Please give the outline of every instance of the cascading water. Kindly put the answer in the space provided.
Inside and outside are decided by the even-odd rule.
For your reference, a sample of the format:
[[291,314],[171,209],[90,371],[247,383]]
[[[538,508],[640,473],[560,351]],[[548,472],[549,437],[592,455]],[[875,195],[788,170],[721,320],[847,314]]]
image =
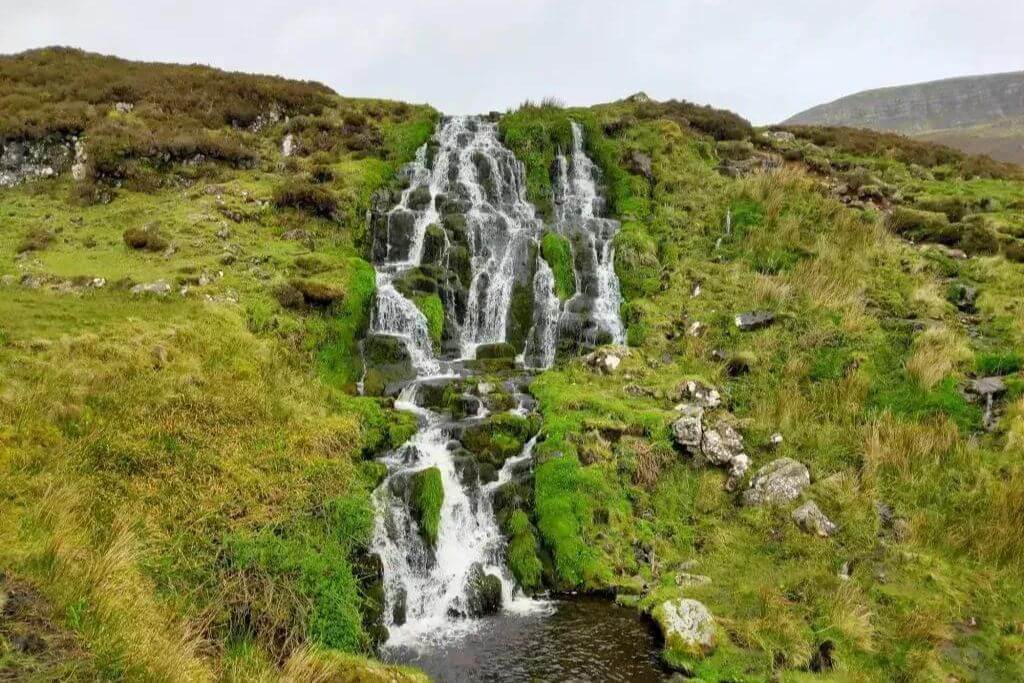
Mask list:
[[[495,124],[473,117],[446,118],[432,140],[402,173],[409,183],[391,209],[376,218],[373,249],[377,272],[377,295],[369,334],[399,339],[417,376],[401,393],[395,406],[417,414],[421,428],[411,440],[384,458],[390,474],[375,493],[378,515],[373,548],[380,556],[384,574],[385,614],[390,646],[442,640],[471,628],[473,582],[486,575],[499,579],[504,609],[525,609],[542,604],[521,597],[503,561],[504,541],[490,502],[495,489],[511,479],[513,469],[529,460],[533,442],[503,464],[496,481],[485,485],[459,471],[450,445],[461,424],[419,405],[418,395],[428,383],[455,376],[453,370],[463,358],[472,358],[478,345],[505,341],[509,324],[509,311],[515,284],[532,279],[530,256],[542,227],[526,198],[522,164],[499,142]],[[436,467],[444,493],[435,543],[427,543],[411,511],[410,500],[416,475]],[[444,340],[431,337],[428,320],[415,300],[437,294],[444,306]],[[485,418],[483,412],[462,422]]]
[[[480,346],[508,342],[526,367],[543,369],[553,364],[561,335],[573,335],[576,342],[589,345],[623,339],[618,315],[619,299],[611,242],[619,223],[598,217],[602,209],[597,191],[598,170],[584,153],[581,128],[573,123],[574,144],[571,159],[559,154],[562,176],[556,183],[558,202],[556,231],[572,239],[578,292],[563,307],[554,290],[554,272],[537,253],[543,225],[525,197],[524,167],[498,139],[496,123],[475,117],[444,118],[433,138],[400,174],[407,187],[378,201],[370,216],[373,258],[377,272],[377,294],[364,350],[368,368],[363,384],[384,393],[400,390],[395,406],[415,414],[421,427],[411,440],[383,457],[389,473],[374,495],[378,512],[373,548],[381,560],[385,598],[384,619],[389,635],[387,646],[410,648],[440,643],[477,628],[478,589],[482,579],[499,582],[502,610],[519,613],[547,609],[546,603],[522,596],[504,562],[505,542],[494,511],[494,494],[528,474],[536,435],[486,478],[459,441],[467,430],[489,427],[489,416],[480,399],[465,393],[461,420],[441,411],[437,396],[450,396],[450,387],[463,387]],[[439,478],[443,493],[436,536],[428,539],[417,517],[417,487],[426,473]],[[513,390],[519,402],[511,411],[525,421],[531,399]],[[565,323],[575,319],[578,330]]]
[[556,229],[572,243],[577,293],[566,303],[559,334],[591,346],[607,343],[625,344],[625,334],[619,313],[622,302],[617,275],[614,270],[614,237],[620,226],[617,220],[601,217],[605,207],[604,200],[596,189],[601,176],[600,171],[585,152],[582,127],[575,120],[571,124],[574,147],[569,158],[560,152],[557,158],[558,175],[555,186]]

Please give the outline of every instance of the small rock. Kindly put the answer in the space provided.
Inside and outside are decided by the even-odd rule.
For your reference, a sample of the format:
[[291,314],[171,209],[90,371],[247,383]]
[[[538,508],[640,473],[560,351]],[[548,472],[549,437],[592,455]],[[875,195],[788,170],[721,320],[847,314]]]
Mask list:
[[634,150],[630,153],[628,170],[632,173],[641,175],[649,180],[653,178],[652,160],[650,156],[636,150]]
[[829,537],[836,529],[836,525],[830,520],[825,515],[814,501],[808,501],[793,511],[792,516],[794,521],[800,528],[806,532],[815,534],[820,537]]
[[678,586],[685,586],[706,585],[712,582],[711,578],[707,576],[698,574],[694,574],[686,572],[680,572],[676,574],[676,581]]
[[790,458],[779,458],[772,461],[760,469],[754,477],[749,488],[743,495],[743,504],[748,505],[779,504],[795,501],[805,488],[810,485],[810,477],[808,469],[802,464]]
[[289,157],[293,154],[295,145],[294,142],[294,136],[290,133],[284,137],[282,144],[282,157]]
[[231,236],[231,231],[225,226],[220,229],[216,234],[217,237],[223,240],[229,239]]
[[751,463],[749,458],[745,453],[740,453],[732,458],[730,465],[729,476],[725,485],[726,492],[732,492],[736,490],[742,482]]
[[687,332],[689,336],[694,337],[699,337],[704,331],[705,327],[703,323],[699,321],[694,321],[689,327]]
[[754,311],[738,314],[734,320],[736,326],[743,331],[751,331],[767,327],[773,323],[775,319],[774,313],[767,311]]
[[698,381],[691,380],[686,382],[682,387],[682,395],[690,399],[702,408],[715,408],[721,405],[721,396],[719,391],[715,388]]
[[720,420],[714,428],[704,430],[701,446],[701,450],[705,459],[712,464],[720,466],[730,465],[733,459],[743,452],[742,436],[726,422]]
[[774,448],[782,444],[784,439],[781,433],[775,432],[769,439],[769,445]]
[[161,280],[156,282],[139,284],[132,287],[130,291],[132,295],[151,294],[161,296],[165,296],[171,292],[171,285],[165,281]]
[[697,405],[689,404],[683,404],[676,407],[683,416],[674,422],[672,428],[676,443],[692,452],[700,447],[703,435],[702,421],[704,412],[703,408]]
[[706,656],[714,650],[716,637],[714,619],[705,605],[696,600],[684,598],[663,602],[653,610],[652,615],[659,626],[664,637],[666,648],[673,652],[697,658]]
[[849,561],[845,561],[841,566],[837,576],[842,580],[847,581],[851,579],[852,573],[852,563]]

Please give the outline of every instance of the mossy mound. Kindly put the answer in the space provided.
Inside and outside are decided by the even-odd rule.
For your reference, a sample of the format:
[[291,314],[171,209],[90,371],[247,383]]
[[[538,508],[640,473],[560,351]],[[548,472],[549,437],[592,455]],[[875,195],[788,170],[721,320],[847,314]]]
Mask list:
[[572,297],[576,290],[575,274],[571,246],[566,238],[554,232],[546,232],[541,239],[541,254],[552,271],[555,283],[555,291],[560,300],[564,301]]
[[436,466],[418,472],[413,476],[411,508],[421,533],[428,544],[432,546],[436,546],[439,529],[441,509],[444,498],[444,492],[441,472]]

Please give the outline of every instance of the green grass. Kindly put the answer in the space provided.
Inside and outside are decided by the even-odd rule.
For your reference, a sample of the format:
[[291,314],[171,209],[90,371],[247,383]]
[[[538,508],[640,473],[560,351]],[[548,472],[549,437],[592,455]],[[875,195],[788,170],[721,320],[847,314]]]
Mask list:
[[[80,202],[80,186],[68,177],[0,190],[0,275],[16,276],[0,297],[0,423],[0,476],[14,488],[0,503],[1,563],[13,577],[37,587],[51,623],[35,628],[65,629],[75,640],[84,679],[261,680],[336,676],[358,671],[368,680],[415,677],[408,671],[374,665],[366,659],[378,635],[366,620],[380,607],[364,560],[374,519],[370,494],[381,478],[380,464],[363,462],[410,437],[416,419],[352,394],[363,369],[356,346],[367,325],[375,287],[374,270],[361,258],[369,199],[428,136],[435,114],[426,107],[339,98],[325,92],[321,110],[305,112],[298,157],[280,158],[285,123],[268,124],[258,133],[233,131],[261,160],[256,166],[155,164],[129,149],[130,178],[107,189],[110,202]],[[290,181],[308,182],[314,176],[336,204],[329,218],[273,204],[274,190]],[[284,309],[274,296],[280,284],[314,282],[341,297],[331,304]],[[140,92],[134,114],[123,123],[162,134]],[[162,249],[135,249],[125,243],[125,233],[159,234]],[[131,295],[130,286],[162,280],[172,287],[166,297]],[[59,678],[60,661],[46,661],[36,676]],[[310,151],[318,137],[302,137],[320,125],[328,148]],[[350,119],[359,133],[342,133],[341,122]],[[17,284],[23,275],[39,283],[37,288]],[[103,59],[97,83],[111,76]],[[29,236],[33,248],[15,258]]]
[[[934,251],[913,249],[886,232],[878,212],[843,208],[799,171],[732,181],[714,172],[717,159],[709,140],[668,118],[648,117],[639,105],[617,103],[591,108],[587,132],[596,131],[620,174],[634,150],[651,156],[655,179],[634,196],[641,208],[615,210],[625,223],[617,241],[616,266],[627,302],[622,311],[633,349],[615,376],[600,375],[573,361],[544,373],[531,385],[544,416],[534,486],[533,522],[555,586],[615,590],[648,611],[670,597],[696,597],[726,626],[714,653],[698,662],[677,660],[705,680],[800,680],[823,639],[835,642],[840,678],[925,680],[954,675],[967,679],[1020,677],[1023,667],[1014,613],[1023,598],[1020,545],[1000,532],[1022,520],[1020,504],[1013,503],[1022,472],[1010,453],[1022,443],[1019,401],[1012,392],[1003,426],[994,436],[981,432],[980,407],[965,400],[960,389],[971,369],[1016,372],[1024,337],[1011,290],[1024,284],[1024,272],[998,255],[953,261]],[[832,539],[815,539],[798,530],[785,509],[743,509],[723,490],[723,472],[694,466],[668,442],[677,386],[695,377],[719,387],[742,432],[754,469],[784,455],[808,464],[813,481],[807,493],[841,529]],[[1016,215],[1004,194],[1017,181],[940,179],[922,180],[900,158],[842,155],[825,148],[823,157],[856,163],[909,196],[928,184],[937,196],[967,182],[980,198],[997,196],[989,211]],[[950,277],[979,287],[978,312],[970,336],[943,295]],[[758,308],[776,311],[777,324],[756,333],[738,333],[731,320],[735,313]],[[873,501],[884,500],[908,521],[901,537],[879,527]],[[683,587],[676,580],[681,571],[708,575],[711,583]],[[961,629],[964,610],[985,616],[986,627]],[[849,560],[855,569],[849,582],[837,579],[838,568]],[[515,547],[517,561],[531,555],[526,541]],[[685,334],[694,320],[705,326],[700,336]],[[520,110],[517,125],[529,129],[529,110]],[[743,371],[733,373],[729,358],[744,358]],[[779,431],[783,444],[770,449],[768,436]],[[732,235],[725,235],[726,211],[732,216]],[[695,281],[703,292],[690,298]]]
[[444,500],[444,492],[441,473],[437,467],[432,467],[419,472],[414,475],[412,498],[412,508],[421,532],[428,543],[432,546],[436,546],[439,529],[441,508]]

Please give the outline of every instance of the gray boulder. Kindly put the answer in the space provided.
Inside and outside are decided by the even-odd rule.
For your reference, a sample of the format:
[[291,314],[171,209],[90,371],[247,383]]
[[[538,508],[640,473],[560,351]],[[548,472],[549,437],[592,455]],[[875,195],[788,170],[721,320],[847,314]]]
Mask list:
[[704,411],[701,406],[690,404],[684,404],[677,407],[681,414],[680,418],[673,423],[672,428],[676,443],[692,453],[699,450],[703,436],[703,427],[702,422]]
[[743,493],[743,504],[748,505],[781,504],[791,502],[797,499],[805,488],[810,485],[810,476],[807,467],[793,459],[784,457],[772,461],[758,471],[751,482],[750,488]]
[[795,523],[805,532],[814,534],[820,537],[829,537],[836,531],[837,527],[820,509],[814,501],[808,501],[793,511],[792,516]]
[[705,605],[695,599],[681,598],[664,602],[653,609],[652,615],[661,630],[665,642],[666,650],[675,655],[696,659],[706,656],[714,650],[716,638],[715,620]]
[[742,436],[730,425],[720,419],[715,427],[704,431],[701,446],[701,450],[704,457],[708,462],[717,466],[728,466],[734,458],[743,453],[743,445]]

